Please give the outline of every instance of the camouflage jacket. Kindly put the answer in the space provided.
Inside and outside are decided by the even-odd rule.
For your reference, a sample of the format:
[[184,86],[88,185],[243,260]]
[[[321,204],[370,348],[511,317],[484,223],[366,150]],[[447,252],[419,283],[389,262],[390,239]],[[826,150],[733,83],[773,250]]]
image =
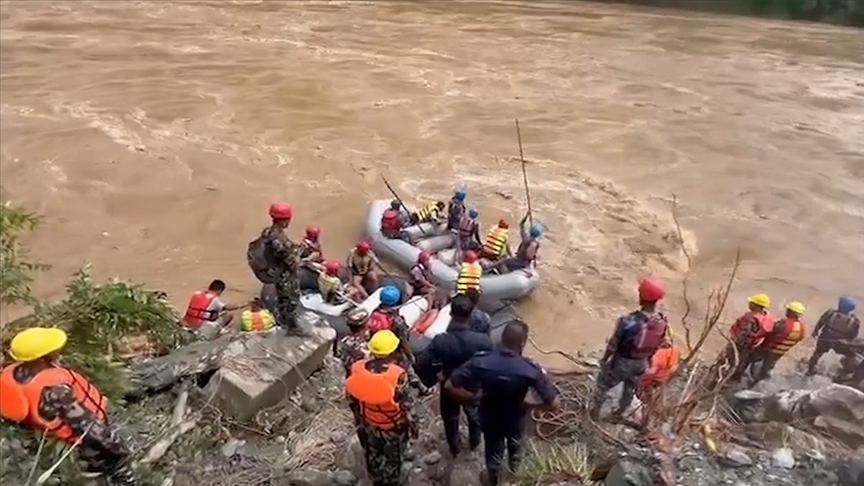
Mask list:
[[269,236],[268,244],[272,253],[281,265],[281,271],[286,272],[293,273],[298,271],[301,261],[301,256],[303,253],[303,247],[289,239],[286,233],[281,229],[274,225],[266,228],[262,232],[262,236]]
[[342,337],[337,343],[335,350],[335,355],[342,363],[345,368],[346,376],[350,373],[351,366],[358,361],[369,358],[368,344],[369,334],[367,329],[363,329],[362,331]]

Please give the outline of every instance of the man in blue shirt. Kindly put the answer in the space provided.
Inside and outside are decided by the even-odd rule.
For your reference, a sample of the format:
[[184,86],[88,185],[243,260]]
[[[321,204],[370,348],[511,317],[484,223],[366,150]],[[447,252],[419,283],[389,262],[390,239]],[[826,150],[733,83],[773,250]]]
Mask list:
[[476,356],[453,373],[445,386],[445,390],[463,401],[479,401],[479,412],[481,428],[484,434],[486,467],[489,483],[494,486],[499,484],[506,449],[508,457],[508,466],[511,471],[517,471],[520,462],[526,423],[527,409],[525,399],[529,390],[534,389],[545,406],[557,407],[556,393],[551,382],[538,364],[522,356],[528,335],[528,325],[520,321],[512,321],[506,325],[502,335],[501,349]]
[[[475,332],[468,327],[474,304],[468,295],[456,295],[451,302],[451,321],[446,333],[435,336],[429,345],[418,355],[415,367],[419,376],[425,385],[430,387],[438,383],[444,383],[454,371],[478,353],[492,351],[494,347],[489,335]],[[456,457],[461,449],[459,430],[460,411],[464,410],[467,419],[469,435],[469,448],[474,451],[480,444],[481,434],[476,405],[469,403],[462,403],[444,390],[441,390],[439,404],[447,442],[452,456]]]

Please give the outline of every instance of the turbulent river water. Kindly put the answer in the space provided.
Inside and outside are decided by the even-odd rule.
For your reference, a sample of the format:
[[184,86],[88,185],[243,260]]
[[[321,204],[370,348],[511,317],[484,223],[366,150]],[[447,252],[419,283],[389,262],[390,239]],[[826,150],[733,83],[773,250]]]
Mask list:
[[217,2],[26,1],[0,3],[0,145],[3,197],[44,214],[44,223],[30,242],[35,256],[54,266],[36,285],[40,297],[59,298],[69,273],[89,261],[97,277],[121,276],[167,291],[178,302],[214,277],[227,280],[233,300],[249,298],[258,288],[243,259],[247,243],[267,222],[266,207],[273,200],[291,201],[298,214],[290,232],[298,237],[307,223],[322,225],[325,252],[341,260],[358,237],[369,199],[388,197],[380,175],[385,175],[411,204],[446,196],[457,182],[465,186],[485,225],[505,216],[515,223],[526,208],[513,120],[520,118],[534,213],[546,230],[542,251],[543,288],[520,306],[540,346],[571,351],[595,347],[607,337],[613,316],[633,305],[635,281],[652,272],[669,282],[667,309],[674,323],[681,312],[681,278],[689,269],[676,241],[669,200],[676,194],[680,222],[693,257],[689,289],[698,302],[707,289],[722,283],[738,247],[743,258],[729,313],[743,309],[746,294],[770,292],[777,308],[791,299],[805,302],[811,322],[842,292],[864,298],[864,35],[857,29],[576,2]]

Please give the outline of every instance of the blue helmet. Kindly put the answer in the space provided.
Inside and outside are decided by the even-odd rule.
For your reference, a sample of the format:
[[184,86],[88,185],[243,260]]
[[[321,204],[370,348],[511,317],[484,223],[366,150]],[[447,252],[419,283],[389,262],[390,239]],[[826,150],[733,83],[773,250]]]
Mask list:
[[475,209],[473,208],[469,210],[469,214],[468,212],[470,218],[477,218],[479,215],[478,211]]
[[454,193],[454,199],[461,202],[465,200],[466,194],[464,191],[459,190]]
[[855,301],[851,297],[847,296],[843,296],[839,298],[838,305],[838,310],[842,313],[850,313],[855,310],[856,306]]
[[382,305],[389,306],[395,306],[400,302],[401,298],[401,292],[399,288],[394,286],[386,286],[382,288],[380,295],[380,301]]
[[529,235],[533,238],[538,238],[542,235],[542,231],[540,226],[537,224],[533,224],[530,229]]

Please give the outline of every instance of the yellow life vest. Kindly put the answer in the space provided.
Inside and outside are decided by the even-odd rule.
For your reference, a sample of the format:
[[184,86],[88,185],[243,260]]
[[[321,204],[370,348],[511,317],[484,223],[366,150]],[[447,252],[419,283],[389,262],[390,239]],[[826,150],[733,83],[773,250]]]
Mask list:
[[326,302],[332,301],[335,296],[333,295],[335,289],[341,281],[338,276],[331,276],[321,271],[318,278],[318,288],[320,293]]
[[352,250],[350,261],[353,273],[356,275],[365,275],[371,270],[373,261],[371,252],[364,256],[362,256],[354,250]]
[[509,234],[507,229],[495,226],[488,232],[482,248],[484,253],[489,256],[496,257],[500,257],[503,253],[508,241]]
[[472,289],[480,291],[480,282],[482,275],[482,266],[476,262],[474,263],[463,263],[457,276],[456,289],[456,294],[465,294],[468,290]]
[[272,315],[268,310],[264,309],[256,312],[249,310],[245,310],[241,315],[241,329],[244,331],[264,331],[272,329],[275,323],[274,317]]
[[418,218],[420,222],[428,222],[441,217],[441,210],[438,208],[437,203],[431,203],[426,206],[422,208],[417,212]]

